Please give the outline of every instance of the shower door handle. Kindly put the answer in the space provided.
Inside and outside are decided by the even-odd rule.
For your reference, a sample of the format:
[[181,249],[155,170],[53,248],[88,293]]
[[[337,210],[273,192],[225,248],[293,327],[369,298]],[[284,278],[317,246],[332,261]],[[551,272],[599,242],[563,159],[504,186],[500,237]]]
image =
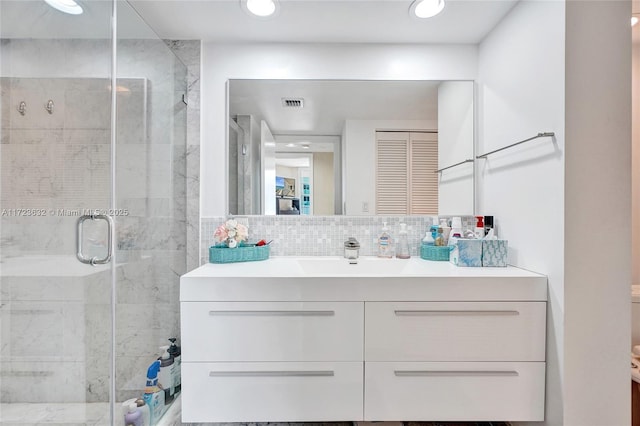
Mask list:
[[[113,252],[113,221],[110,216],[101,214],[91,214],[89,215],[82,215],[77,222],[77,251],[76,255],[78,260],[83,263],[92,265],[101,264],[106,264],[111,260]],[[83,250],[83,225],[86,220],[105,220],[107,224],[108,241],[107,242],[107,254],[104,258],[90,257],[85,257]]]

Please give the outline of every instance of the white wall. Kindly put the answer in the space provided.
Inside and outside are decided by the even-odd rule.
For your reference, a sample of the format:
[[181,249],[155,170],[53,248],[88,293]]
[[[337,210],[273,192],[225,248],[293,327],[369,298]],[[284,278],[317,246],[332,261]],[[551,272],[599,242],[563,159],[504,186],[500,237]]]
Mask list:
[[[468,159],[474,159],[474,130],[473,126],[474,116],[474,83],[466,81],[449,81],[441,83],[438,87],[438,168],[444,168]],[[473,163],[468,163],[443,171],[439,174],[438,193],[438,212],[442,215],[474,215],[474,172]]]
[[289,178],[296,180],[298,179],[298,169],[285,166],[279,165],[276,164],[276,176],[282,177]]
[[226,181],[226,170],[219,167],[208,167],[209,164],[218,164],[220,158],[226,158],[226,112],[225,83],[229,78],[278,79],[344,79],[397,80],[472,80],[476,78],[477,62],[477,47],[473,45],[406,45],[322,44],[221,44],[209,42],[203,43],[202,60],[202,107],[201,187],[203,216],[218,216],[226,214],[226,185],[219,184]]
[[[631,1],[568,1],[566,11],[566,95],[565,220],[565,278],[564,282],[565,324],[564,424],[568,426],[621,425],[631,424],[629,364],[630,325],[631,243],[631,48]],[[606,217],[608,223],[615,224],[615,239],[610,243],[610,228],[593,226],[593,217]]]
[[563,1],[539,2],[519,2],[481,44],[479,50],[479,68],[477,86],[477,155],[547,131],[555,131],[555,142],[548,138],[536,140],[478,161],[478,214],[493,215],[497,221],[496,226],[501,237],[508,239],[511,264],[548,275],[549,292],[547,338],[546,423],[557,425],[563,424],[561,376],[563,371],[564,317],[564,189],[564,30],[565,5]]
[[[343,177],[345,185],[346,215],[375,215],[376,207],[375,187],[376,159],[376,130],[413,131],[432,131],[437,130],[437,118],[429,120],[346,120],[343,141],[345,148],[345,158],[344,158],[346,173]],[[368,212],[363,211],[363,202],[368,204]]]

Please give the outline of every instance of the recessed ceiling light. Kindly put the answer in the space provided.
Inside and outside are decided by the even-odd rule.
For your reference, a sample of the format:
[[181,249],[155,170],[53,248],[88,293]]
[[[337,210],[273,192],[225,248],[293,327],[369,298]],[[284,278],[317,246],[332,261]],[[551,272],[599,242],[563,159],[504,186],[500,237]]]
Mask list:
[[419,18],[430,18],[440,13],[444,8],[445,4],[445,0],[415,0],[412,4],[410,8],[410,14]]
[[638,23],[639,19],[639,18],[634,16],[632,17],[631,18],[631,26],[635,26]]
[[274,16],[278,10],[278,4],[277,0],[241,0],[241,5],[244,10],[252,15],[262,18],[266,18]]
[[286,147],[296,147],[296,144],[292,143],[288,143],[287,142]]
[[44,0],[47,4],[56,9],[67,14],[78,15],[83,13],[83,8],[77,3],[73,0]]

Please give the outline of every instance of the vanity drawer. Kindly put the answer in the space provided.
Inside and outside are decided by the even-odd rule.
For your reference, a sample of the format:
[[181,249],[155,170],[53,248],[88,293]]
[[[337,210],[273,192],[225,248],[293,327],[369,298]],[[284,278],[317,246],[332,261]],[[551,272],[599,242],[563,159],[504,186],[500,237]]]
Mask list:
[[546,302],[366,302],[365,307],[365,361],[545,361],[545,340]]
[[364,307],[363,302],[181,302],[183,361],[214,361],[363,361]]
[[183,362],[182,367],[182,421],[188,423],[223,422],[257,422],[344,421],[361,420],[363,416],[363,362],[340,362],[336,363],[320,362],[288,363],[273,362],[269,363],[191,363]]
[[427,421],[544,421],[545,362],[492,362],[488,363],[452,362],[393,363],[389,362],[367,362],[365,369],[365,420],[376,421],[399,421],[404,420]]

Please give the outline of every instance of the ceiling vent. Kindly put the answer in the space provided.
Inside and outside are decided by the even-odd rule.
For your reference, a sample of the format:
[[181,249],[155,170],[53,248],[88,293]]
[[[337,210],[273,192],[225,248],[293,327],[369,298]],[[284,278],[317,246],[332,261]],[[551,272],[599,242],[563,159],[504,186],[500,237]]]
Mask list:
[[304,104],[304,102],[303,98],[282,98],[282,106],[286,108],[303,108]]

